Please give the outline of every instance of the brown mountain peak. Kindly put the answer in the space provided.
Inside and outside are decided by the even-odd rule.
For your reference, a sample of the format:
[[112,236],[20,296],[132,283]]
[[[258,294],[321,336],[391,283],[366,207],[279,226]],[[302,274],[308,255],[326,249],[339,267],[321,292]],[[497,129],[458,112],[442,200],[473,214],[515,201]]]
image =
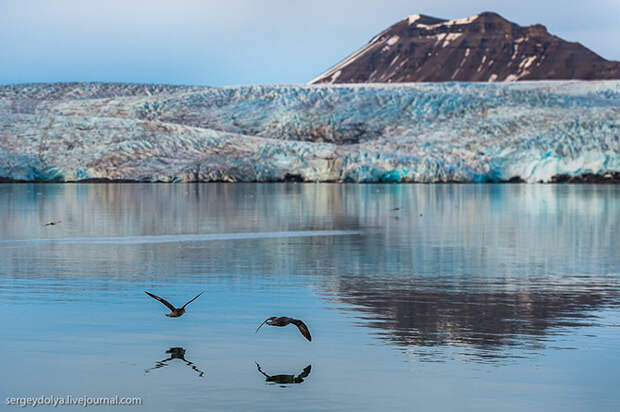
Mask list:
[[466,81],[503,81],[557,79],[611,79],[620,78],[620,63],[606,60],[579,44],[565,41],[549,33],[544,25],[540,24],[524,27],[510,21],[496,13],[487,11],[471,17],[449,20],[421,14],[412,15],[398,22],[376,36],[362,48],[309,83],[328,83],[409,82]]

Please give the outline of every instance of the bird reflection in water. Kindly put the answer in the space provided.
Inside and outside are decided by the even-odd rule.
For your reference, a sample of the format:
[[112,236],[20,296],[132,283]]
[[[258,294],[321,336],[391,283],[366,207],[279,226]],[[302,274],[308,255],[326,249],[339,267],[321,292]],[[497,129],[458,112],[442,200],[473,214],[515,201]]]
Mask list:
[[203,377],[204,373],[203,371],[197,368],[195,364],[185,359],[186,350],[181,347],[172,347],[165,352],[171,356],[158,362],[156,362],[155,366],[151,368],[145,370],[145,374],[155,369],[161,368],[165,366],[168,366],[168,362],[175,359],[178,359],[182,361],[188,366],[189,366],[197,373],[199,377]]
[[266,382],[277,384],[281,385],[281,387],[287,387],[284,385],[291,384],[296,384],[303,383],[304,379],[308,377],[311,371],[311,365],[308,365],[300,374],[296,375],[289,375],[285,374],[275,375],[269,375],[263,371],[258,363],[256,363],[257,368],[260,373],[266,377]]

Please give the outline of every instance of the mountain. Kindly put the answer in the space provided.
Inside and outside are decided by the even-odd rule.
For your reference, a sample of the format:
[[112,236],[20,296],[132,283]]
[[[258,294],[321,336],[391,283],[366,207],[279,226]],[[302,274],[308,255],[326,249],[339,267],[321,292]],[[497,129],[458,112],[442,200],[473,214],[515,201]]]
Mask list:
[[493,83],[437,83],[307,86],[197,87],[99,83],[61,83],[0,86],[0,181],[78,181],[215,182],[321,181],[326,182],[499,182],[510,181],[543,182],[620,182],[620,80],[598,81],[556,81]]
[[310,82],[310,84],[336,83],[477,81],[484,82],[530,80],[580,79],[584,80],[605,79],[620,79],[620,62],[605,60],[579,43],[566,41],[549,33],[545,27],[539,24],[523,27],[511,22],[493,12],[485,12],[468,18],[453,20],[448,20],[422,15],[412,15],[395,24],[373,38],[362,48]]

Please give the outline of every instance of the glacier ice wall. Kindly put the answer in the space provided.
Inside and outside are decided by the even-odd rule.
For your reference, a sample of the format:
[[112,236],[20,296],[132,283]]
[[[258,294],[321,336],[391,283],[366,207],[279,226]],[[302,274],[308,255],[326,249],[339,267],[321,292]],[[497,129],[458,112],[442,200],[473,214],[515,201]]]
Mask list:
[[284,180],[378,182],[493,182],[515,180],[546,183],[559,177],[616,176],[620,173],[620,81],[547,81],[492,84],[466,83],[318,86],[261,86],[220,88],[98,83],[25,84],[0,87],[0,178],[15,180],[72,181],[95,179],[154,181],[276,181]]

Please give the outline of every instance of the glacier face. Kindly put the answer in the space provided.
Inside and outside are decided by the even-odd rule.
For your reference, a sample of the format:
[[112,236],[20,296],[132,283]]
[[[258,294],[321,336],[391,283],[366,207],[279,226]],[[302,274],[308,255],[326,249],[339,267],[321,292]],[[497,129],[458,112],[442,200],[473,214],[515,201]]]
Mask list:
[[388,85],[201,87],[90,83],[35,84],[0,86],[0,178],[17,180],[70,181],[97,179],[152,181],[278,181],[282,180],[380,182],[495,182],[515,179],[530,182],[548,182],[558,176],[617,175],[620,171],[620,81],[547,81],[492,84],[474,83],[428,83]]

